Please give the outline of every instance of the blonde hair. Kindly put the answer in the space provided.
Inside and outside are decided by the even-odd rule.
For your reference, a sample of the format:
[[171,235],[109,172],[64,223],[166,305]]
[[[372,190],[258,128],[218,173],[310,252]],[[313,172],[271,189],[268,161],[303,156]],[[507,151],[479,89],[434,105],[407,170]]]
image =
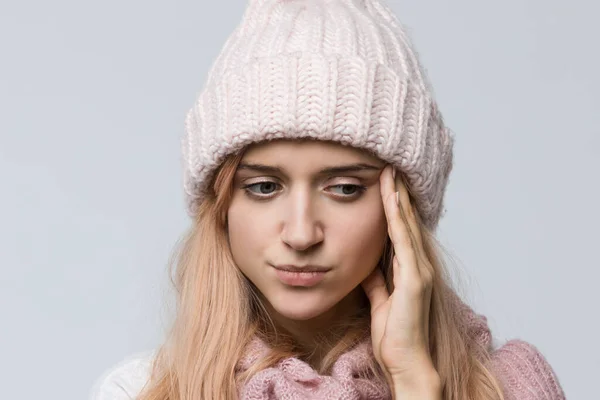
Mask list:
[[[236,267],[228,245],[227,228],[227,211],[232,195],[232,181],[243,151],[227,158],[210,183],[212,190],[200,206],[193,225],[178,247],[169,270],[176,293],[176,312],[165,341],[158,350],[154,359],[150,378],[137,400],[236,399],[240,385],[258,371],[274,365],[282,358],[307,356],[295,344],[291,337],[274,326],[254,286]],[[421,224],[425,250],[435,270],[430,313],[430,350],[434,364],[444,386],[443,400],[504,400],[501,388],[491,371],[489,350],[471,336],[466,328],[466,322],[448,300],[455,295],[440,254],[443,248],[429,231]],[[370,333],[370,316],[365,295],[365,306],[356,311],[356,315],[334,330],[341,335],[322,335],[334,345],[316,369],[320,374],[327,373],[337,358]],[[243,373],[236,373],[236,364],[243,355],[246,346],[256,334],[271,346],[271,352]],[[390,290],[392,250],[388,238],[380,262]],[[383,379],[381,370],[374,359],[372,369],[376,378]]]

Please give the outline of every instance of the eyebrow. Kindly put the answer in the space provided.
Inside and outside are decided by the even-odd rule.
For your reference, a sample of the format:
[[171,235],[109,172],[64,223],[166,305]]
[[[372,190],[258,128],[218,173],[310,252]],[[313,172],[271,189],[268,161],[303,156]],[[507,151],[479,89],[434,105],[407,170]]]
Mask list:
[[[324,168],[319,171],[317,175],[333,175],[351,172],[372,171],[379,171],[381,168],[365,163],[357,163],[353,164],[343,165]],[[265,173],[280,174],[284,174],[284,169],[278,166],[273,166],[255,163],[244,162],[239,164],[238,170],[251,170]]]

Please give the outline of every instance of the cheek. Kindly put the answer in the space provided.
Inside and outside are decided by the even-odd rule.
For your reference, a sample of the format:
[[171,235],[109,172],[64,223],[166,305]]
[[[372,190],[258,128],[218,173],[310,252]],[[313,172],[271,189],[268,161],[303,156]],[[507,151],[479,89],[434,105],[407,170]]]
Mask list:
[[247,273],[250,268],[255,265],[263,251],[268,245],[268,241],[270,237],[268,222],[271,220],[267,214],[261,212],[260,208],[252,207],[251,209],[243,202],[233,202],[228,211],[228,232],[231,251],[235,262],[243,272]]
[[372,271],[379,259],[382,253],[384,244],[387,237],[387,224],[384,212],[380,207],[368,206],[370,207],[359,208],[344,216],[339,216],[337,220],[341,221],[335,225],[335,235],[337,243],[336,248],[340,249],[338,256],[340,260],[346,267],[348,272],[360,277],[365,277]]

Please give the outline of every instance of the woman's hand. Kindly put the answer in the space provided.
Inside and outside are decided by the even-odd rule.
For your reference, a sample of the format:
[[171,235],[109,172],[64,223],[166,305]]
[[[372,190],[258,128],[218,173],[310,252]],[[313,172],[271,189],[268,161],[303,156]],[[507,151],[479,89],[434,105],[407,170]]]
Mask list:
[[394,248],[393,267],[393,281],[394,289],[391,295],[387,291],[381,270],[377,268],[361,283],[371,303],[371,331],[374,355],[386,374],[390,385],[395,393],[402,393],[403,398],[435,399],[441,398],[442,388],[429,351],[429,315],[433,275],[433,268],[424,251],[420,230],[416,220],[416,212],[410,202],[408,191],[399,176],[393,177],[392,172],[393,168],[388,164],[380,175],[380,187],[388,225],[388,233]]

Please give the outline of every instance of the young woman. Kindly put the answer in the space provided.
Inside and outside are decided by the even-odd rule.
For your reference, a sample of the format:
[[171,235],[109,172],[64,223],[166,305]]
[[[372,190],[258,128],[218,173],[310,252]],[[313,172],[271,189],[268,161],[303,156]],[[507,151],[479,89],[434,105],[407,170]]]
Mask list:
[[534,345],[515,339],[494,350],[485,317],[475,314],[454,292],[434,235],[443,210],[443,196],[452,165],[453,136],[445,126],[410,41],[392,11],[378,0],[250,0],[244,17],[212,67],[205,89],[187,116],[184,142],[185,186],[192,226],[181,249],[173,276],[177,292],[177,312],[167,340],[157,351],[123,361],[99,379],[91,397],[96,400],[297,399],[496,399],[565,399],[554,371]]

